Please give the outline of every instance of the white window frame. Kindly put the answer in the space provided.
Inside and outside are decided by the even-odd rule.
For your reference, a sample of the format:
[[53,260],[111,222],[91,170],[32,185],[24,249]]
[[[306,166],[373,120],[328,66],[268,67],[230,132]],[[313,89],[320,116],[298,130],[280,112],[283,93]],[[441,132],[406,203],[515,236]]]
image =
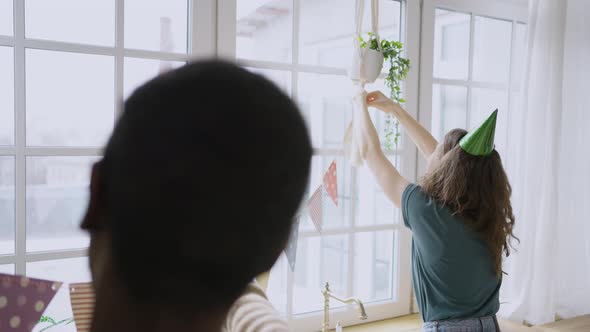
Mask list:
[[[411,233],[405,229],[400,217],[399,224],[363,226],[356,226],[355,200],[351,199],[351,225],[335,229],[322,230],[322,236],[337,235],[348,235],[348,253],[354,252],[354,235],[363,232],[386,230],[396,230],[397,234],[393,264],[395,268],[392,291],[397,295],[396,301],[390,300],[366,303],[365,307],[368,314],[368,320],[363,321],[358,318],[358,310],[350,306],[331,310],[330,315],[331,328],[339,320],[343,326],[355,325],[410,314],[412,305],[410,255]],[[402,31],[401,36],[406,42],[406,52],[412,63],[412,67],[405,85],[406,107],[413,116],[417,116],[419,57],[420,19],[420,0],[402,0]],[[325,74],[346,77],[346,69],[315,65],[299,64],[299,1],[295,0],[293,6],[292,61],[288,63],[242,59],[237,59],[240,64],[251,68],[287,71],[291,73],[291,97],[296,100],[298,96],[298,73]],[[236,2],[242,0],[219,0],[218,5],[218,22],[217,37],[218,55],[232,60],[236,59]],[[293,315],[293,301],[294,273],[287,268],[287,318],[292,329],[296,331],[311,331],[321,329],[323,311]],[[416,174],[416,161],[417,153],[414,146],[405,135],[397,152],[387,152],[388,157],[396,155],[402,160],[401,173],[409,179],[414,181]],[[349,254],[347,288],[349,294],[353,294],[354,266],[354,255]],[[344,152],[340,149],[314,148],[314,156],[342,156]],[[356,196],[356,172],[353,168],[351,178],[351,195]],[[305,231],[300,233],[300,238],[319,237],[316,231]]]
[[26,275],[26,263],[87,257],[87,248],[73,249],[43,252],[26,252],[26,158],[32,156],[54,156],[58,157],[69,156],[102,156],[104,150],[100,147],[44,147],[26,146],[25,90],[26,64],[25,54],[27,49],[34,49],[109,56],[114,58],[115,116],[115,122],[121,112],[124,89],[124,61],[125,57],[171,61],[189,61],[199,57],[215,55],[216,41],[214,31],[216,27],[215,22],[216,4],[215,0],[188,0],[190,19],[188,27],[189,45],[187,53],[172,53],[124,48],[124,0],[113,0],[115,4],[115,45],[111,47],[97,46],[57,41],[25,38],[25,0],[13,0],[13,36],[0,36],[0,46],[12,47],[14,54],[14,82],[15,146],[0,146],[0,156],[15,157],[15,246],[13,254],[0,255],[0,265],[9,264],[14,265],[16,274]]
[[[516,24],[526,24],[528,13],[526,5],[516,4],[510,1],[498,0],[494,1],[452,0],[423,0],[422,21],[421,55],[420,59],[421,67],[420,85],[419,122],[427,129],[432,128],[432,96],[433,84],[438,84],[463,87],[467,87],[467,101],[466,108],[468,121],[471,107],[471,96],[473,88],[484,88],[504,91],[508,93],[507,106],[511,108],[512,93],[519,92],[519,84],[513,79],[515,51]],[[493,83],[477,82],[473,80],[473,56],[474,20],[475,16],[479,16],[508,21],[512,23],[510,67],[510,75],[507,83]],[[470,15],[470,28],[468,76],[466,80],[435,78],[433,74],[434,60],[435,28],[435,9],[442,9]],[[418,170],[424,171],[426,165],[425,160],[419,160]]]

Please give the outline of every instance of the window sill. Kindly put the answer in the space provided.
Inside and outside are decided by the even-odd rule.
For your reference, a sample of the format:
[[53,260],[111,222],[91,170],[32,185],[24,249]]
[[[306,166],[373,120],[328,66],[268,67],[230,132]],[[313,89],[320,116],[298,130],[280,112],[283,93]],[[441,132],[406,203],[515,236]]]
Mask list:
[[[347,332],[385,332],[383,331],[392,332],[421,332],[422,320],[418,314],[394,318],[345,328],[343,330]],[[504,332],[536,332],[545,331],[535,327],[529,327],[521,325],[517,323],[501,319],[499,319],[500,328]],[[588,316],[588,319],[590,323],[590,316]]]
[[422,322],[421,317],[417,314],[405,316],[369,323],[345,328],[342,330],[349,332],[379,332],[383,331],[394,332],[412,332],[421,330]]

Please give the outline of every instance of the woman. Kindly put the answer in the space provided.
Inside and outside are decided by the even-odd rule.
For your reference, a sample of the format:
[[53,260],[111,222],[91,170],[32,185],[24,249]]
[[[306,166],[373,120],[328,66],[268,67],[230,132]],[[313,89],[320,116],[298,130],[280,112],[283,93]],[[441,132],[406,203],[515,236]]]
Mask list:
[[368,105],[395,116],[400,122],[428,162],[426,174],[418,184],[411,184],[403,178],[382,152],[378,136],[374,126],[366,113],[363,131],[369,146],[364,158],[379,184],[392,202],[401,209],[405,225],[412,231],[412,249],[413,285],[424,324],[422,331],[500,331],[495,315],[499,308],[498,295],[502,279],[502,253],[509,255],[509,240],[514,237],[512,233],[514,218],[510,201],[511,189],[499,155],[493,144],[497,110],[479,128],[468,134],[465,130],[455,129],[447,133],[441,144],[402,108],[390,100],[380,92],[373,92],[367,95]]

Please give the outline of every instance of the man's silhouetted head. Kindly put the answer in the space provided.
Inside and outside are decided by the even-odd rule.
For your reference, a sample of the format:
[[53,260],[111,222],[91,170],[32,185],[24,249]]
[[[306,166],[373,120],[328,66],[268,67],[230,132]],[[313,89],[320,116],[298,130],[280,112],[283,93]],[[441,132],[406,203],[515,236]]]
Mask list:
[[305,123],[295,104],[278,88],[266,79],[226,62],[208,61],[190,64],[154,79],[138,89],[125,103],[124,111],[106,147],[103,160],[94,167],[91,188],[91,202],[82,227],[90,231],[92,239],[90,257],[95,286],[103,277],[102,266],[112,266],[112,274],[123,285],[132,301],[164,306],[181,314],[203,309],[228,307],[255,276],[271,267],[286,244],[294,215],[298,209],[307,184],[312,150]]

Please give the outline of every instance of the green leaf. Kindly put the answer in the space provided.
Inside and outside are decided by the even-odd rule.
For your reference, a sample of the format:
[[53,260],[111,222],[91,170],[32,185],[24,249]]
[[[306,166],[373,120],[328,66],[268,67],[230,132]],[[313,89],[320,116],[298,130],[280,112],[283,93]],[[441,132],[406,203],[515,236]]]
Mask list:
[[40,322],[48,322],[52,324],[48,326],[47,326],[39,331],[39,332],[43,332],[52,329],[61,325],[68,325],[74,322],[74,318],[69,318],[61,320],[57,323],[53,318],[49,317],[42,316]]
[[372,39],[370,42],[370,48],[374,50],[377,50],[378,48],[378,43],[376,39]]
[[[384,57],[388,62],[390,66],[385,79],[385,83],[389,91],[389,95],[391,99],[398,103],[404,103],[407,101],[402,97],[401,88],[401,82],[406,79],[410,68],[410,60],[402,56],[403,52],[403,43],[396,41],[390,41],[383,39],[377,44],[376,37],[371,37],[370,48],[376,49],[376,45],[381,45],[381,51]],[[386,149],[391,150],[397,146],[400,137],[399,122],[394,119],[390,116],[386,116],[384,131],[384,140],[383,145]],[[372,43],[375,38],[375,44]]]
[[56,321],[52,318],[48,316],[41,316],[40,320],[38,321],[41,323],[43,323],[47,322],[52,324],[56,324]]

